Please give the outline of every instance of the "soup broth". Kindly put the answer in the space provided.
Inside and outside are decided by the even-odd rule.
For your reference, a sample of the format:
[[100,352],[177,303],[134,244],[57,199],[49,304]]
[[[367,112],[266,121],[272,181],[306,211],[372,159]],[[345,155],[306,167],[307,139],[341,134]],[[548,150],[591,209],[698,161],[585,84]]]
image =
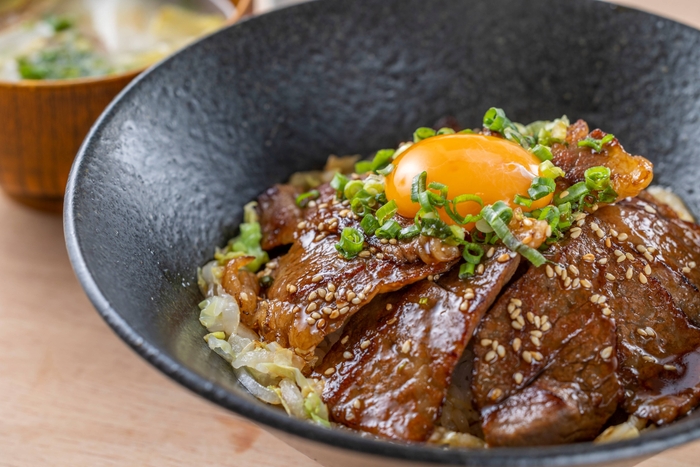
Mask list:
[[225,0],[20,0],[11,0],[0,5],[0,81],[68,79],[115,74],[148,66],[197,38],[221,27],[234,11],[233,5]]

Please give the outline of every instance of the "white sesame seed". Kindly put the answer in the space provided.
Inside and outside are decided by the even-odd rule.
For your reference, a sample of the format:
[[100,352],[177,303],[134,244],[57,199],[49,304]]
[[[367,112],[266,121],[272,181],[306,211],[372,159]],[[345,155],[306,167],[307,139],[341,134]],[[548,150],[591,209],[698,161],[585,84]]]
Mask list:
[[495,248],[493,247],[491,247],[486,254],[487,258],[492,258],[495,252]]
[[525,321],[523,317],[524,316],[518,316],[516,319],[517,322],[519,323],[523,326],[525,326]]
[[331,314],[329,316],[330,319],[337,319],[340,315],[339,311],[337,310],[333,310]]
[[349,336],[346,336],[342,338],[341,343],[342,344],[344,345],[347,344],[348,340],[349,340]]
[[616,280],[616,277],[610,273],[606,273],[605,277],[606,277],[607,280],[612,281]]
[[651,363],[656,363],[657,361],[655,357],[647,355],[645,355],[641,358],[646,362]]
[[561,276],[564,270],[559,265],[555,265],[554,270],[557,275]]
[[523,303],[520,299],[516,298],[512,298],[511,297],[510,302],[518,307],[522,307]]
[[552,234],[552,229],[551,225],[547,225],[545,232],[546,237],[550,237]]
[[651,337],[656,337],[657,335],[653,328],[649,327],[646,327],[645,330],[648,336]]
[[651,275],[652,271],[650,265],[647,264],[644,269],[645,274],[650,275]]
[[585,217],[588,215],[584,212],[579,212],[574,216],[574,220],[579,221],[585,219]]
[[509,303],[507,307],[507,311],[510,313],[514,312],[514,310],[518,307],[513,303]]
[[311,315],[311,317],[317,320],[321,318],[322,316],[321,314],[317,312],[313,312]]
[[397,322],[397,318],[395,317],[394,317],[387,321],[387,324],[390,325],[395,324],[393,323]]
[[496,360],[498,357],[496,352],[492,350],[488,352],[487,353],[484,358],[485,358],[485,361],[489,362],[489,363]]
[[394,238],[390,239],[389,240],[389,244],[393,245],[397,245],[398,243],[397,239],[392,239]]
[[565,289],[566,288],[567,288],[571,285],[572,281],[573,280],[569,277],[567,277],[564,282]]
[[542,332],[539,330],[532,330],[534,331],[530,331],[530,335],[540,338],[542,337]]
[[562,280],[566,280],[566,279],[568,276],[567,270],[565,269],[563,269],[560,277],[561,277]]
[[620,233],[617,238],[621,241],[624,241],[628,239],[628,235],[625,233]]
[[546,270],[546,275],[550,278],[554,277],[554,272],[550,265],[546,265],[545,272]]
[[401,353],[406,354],[408,354],[411,350],[412,343],[411,340],[407,340],[402,344],[401,349]]
[[332,292],[334,292],[336,291],[336,287],[332,282],[327,285],[327,289]]
[[610,233],[613,237],[617,237],[619,235],[617,231],[615,229],[611,229],[610,232]]
[[604,348],[600,353],[601,357],[605,360],[609,359],[612,355],[613,351],[613,347],[611,346]]
[[516,337],[513,341],[512,343],[512,347],[515,352],[518,352],[521,347],[522,343],[521,339]]
[[382,238],[381,240],[380,238],[380,243],[383,244],[388,244],[388,239]]
[[316,292],[318,296],[322,297],[320,298],[325,298],[327,294],[328,293],[326,289],[322,288],[319,288]]
[[640,244],[636,246],[636,249],[638,252],[643,254],[643,253],[647,252],[647,250],[646,246]]
[[318,242],[326,238],[326,234],[322,233],[320,234],[318,234],[314,239],[315,242]]
[[571,264],[568,268],[571,273],[575,276],[579,275],[579,270],[575,265]]
[[523,224],[528,227],[531,227],[533,225],[533,221],[532,220],[528,218],[524,218],[523,220]]
[[541,320],[540,316],[535,316],[534,321],[535,319],[535,326],[539,329],[541,326]]
[[350,290],[346,293],[346,299],[349,301],[355,298],[356,297],[356,293],[354,291]]
[[606,316],[610,316],[612,314],[612,310],[608,307],[605,307],[602,311],[602,313]]
[[369,251],[367,250],[362,250],[358,255],[359,257],[366,258],[370,256],[371,255]]
[[464,296],[464,297],[466,300],[470,300],[475,298],[475,293],[472,291],[467,291]]
[[385,256],[383,252],[382,254],[381,252],[376,254],[376,258],[380,260],[383,260]]
[[537,347],[539,347],[541,346],[541,342],[539,338],[534,336],[531,336],[530,339],[533,344]]
[[531,352],[527,351],[523,351],[522,355],[522,359],[527,363],[531,363],[532,361],[532,356]]
[[357,409],[360,409],[362,405],[362,403],[360,399],[355,399],[355,401],[353,403],[353,407]]
[[510,256],[506,253],[505,253],[501,255],[497,258],[497,261],[500,263],[508,262],[506,261],[510,260]]
[[496,350],[499,345],[499,344],[498,340],[494,340],[491,345],[492,349],[495,350]]
[[312,325],[314,325],[316,323],[316,319],[312,318],[313,317],[308,317],[306,320],[307,324]]
[[639,275],[639,279],[640,283],[645,284],[649,283],[648,282],[648,280],[645,274],[644,273],[640,273]]
[[317,304],[315,303],[311,303],[307,306],[306,311],[308,313],[310,313],[316,310],[317,308]]
[[301,310],[302,309],[298,306],[294,306],[293,311],[295,313],[299,313]]
[[645,211],[652,214],[656,213],[656,210],[652,207],[648,205],[645,205],[644,208]]
[[496,389],[491,390],[489,396],[490,399],[495,401],[495,400],[499,399],[502,395],[502,390],[498,388],[494,388]]
[[518,372],[513,375],[513,378],[516,384],[521,384],[523,380],[523,375],[520,373]]
[[313,283],[317,283],[321,281],[323,279],[322,275],[318,274],[314,276],[313,276],[311,280]]
[[534,324],[535,320],[534,314],[532,312],[528,312],[526,316],[527,320],[532,324]]
[[683,267],[682,270],[683,273],[687,274],[691,272],[691,269],[690,268],[686,266],[687,267]]
[[692,268],[691,269],[696,267],[697,266],[696,262],[692,261],[688,263],[688,267]]
[[307,222],[306,221],[302,221],[298,223],[297,227],[298,229],[302,229],[306,228],[307,224]]
[[665,370],[672,371],[677,371],[677,367],[675,365],[665,364],[664,367]]
[[618,263],[624,262],[626,259],[626,257],[624,256],[619,256],[616,261]]
[[325,298],[326,302],[330,302],[334,300],[335,294],[332,292],[328,292]]
[[393,309],[393,305],[391,304],[387,304],[385,307],[385,308],[387,311],[391,311]]
[[492,344],[493,340],[489,339],[482,339],[480,342],[481,345],[485,347],[490,347]]
[[608,258],[603,258],[599,260],[598,263],[599,264],[603,265],[607,264],[608,260]]
[[606,302],[607,301],[607,297],[601,295],[598,299],[597,304],[602,304]]
[[605,232],[601,230],[596,230],[595,232],[598,237],[602,239],[605,235]]
[[363,350],[367,349],[369,347],[370,343],[370,341],[368,340],[363,340],[360,345],[360,348]]
[[516,320],[513,320],[511,323],[512,328],[516,330],[521,330],[523,327],[523,325]]
[[345,359],[349,359],[353,358],[353,354],[351,352],[347,351],[346,350],[343,354],[343,356]]
[[356,297],[357,298],[353,298],[351,301],[352,304],[356,305],[360,303],[361,303],[361,299]]
[[591,222],[589,225],[593,231],[598,231],[600,229],[599,225],[595,222]]
[[582,233],[582,229],[579,227],[575,227],[570,230],[570,236],[573,240],[574,239],[578,238],[581,234]]
[[543,360],[543,355],[539,352],[532,352],[532,356],[534,360],[538,361],[538,362]]
[[644,253],[644,257],[650,262],[653,261],[653,257],[651,253],[648,251]]
[[541,330],[545,332],[551,329],[551,323],[547,322],[546,322],[541,325]]
[[330,315],[333,311],[334,310],[330,307],[323,307],[322,310],[323,313],[327,315]]
[[590,301],[595,304],[596,303],[598,303],[599,298],[600,300],[600,296],[599,294],[595,294],[590,297]]
[[641,336],[643,337],[647,337],[648,336],[646,330],[641,328],[637,328],[636,332]]
[[517,317],[521,315],[522,311],[522,309],[520,308],[516,308],[510,315],[511,319],[517,319]]
[[292,284],[288,284],[287,287],[287,291],[290,293],[295,293],[297,291],[297,287],[296,286]]
[[568,190],[566,190],[560,193],[560,198],[564,198],[566,197],[570,194]]
[[582,227],[585,225],[585,220],[583,219],[581,220],[580,220],[576,222],[577,226]]
[[585,288],[590,288],[592,287],[592,283],[588,280],[586,279],[582,279],[581,282],[581,286]]
[[483,274],[483,273],[485,269],[483,262],[482,264],[479,264],[476,271],[478,275],[479,274]]
[[624,252],[620,250],[615,250],[614,253],[614,255],[619,257],[624,256]]
[[609,248],[612,246],[611,240],[610,238],[606,238],[605,241],[605,246]]
[[336,369],[332,367],[325,370],[324,374],[328,376],[329,376],[335,373]]
[[589,253],[584,255],[583,255],[582,259],[587,262],[591,263],[595,261],[595,255]]
[[626,258],[630,260],[630,261],[634,260],[634,256],[630,253],[626,253]]
[[467,311],[467,310],[469,306],[469,302],[465,300],[464,302],[463,300],[459,307],[460,311]]
[[591,211],[594,212],[598,210],[599,208],[598,204],[594,204],[591,208]]
[[499,345],[496,350],[497,354],[502,358],[505,356],[506,350],[505,352],[505,348],[503,345]]

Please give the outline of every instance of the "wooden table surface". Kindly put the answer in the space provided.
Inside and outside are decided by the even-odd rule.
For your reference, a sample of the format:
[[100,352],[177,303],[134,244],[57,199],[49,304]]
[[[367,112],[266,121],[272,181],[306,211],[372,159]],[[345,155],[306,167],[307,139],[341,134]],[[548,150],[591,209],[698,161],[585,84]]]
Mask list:
[[[319,467],[316,463],[257,427],[199,398],[160,374],[124,345],[93,310],[73,274],[65,251],[61,218],[21,208],[0,193],[0,466],[214,466],[254,466]],[[700,0],[627,0],[627,4],[639,5],[700,27]],[[639,467],[688,467],[700,465],[700,446],[700,441],[660,455],[643,463]]]

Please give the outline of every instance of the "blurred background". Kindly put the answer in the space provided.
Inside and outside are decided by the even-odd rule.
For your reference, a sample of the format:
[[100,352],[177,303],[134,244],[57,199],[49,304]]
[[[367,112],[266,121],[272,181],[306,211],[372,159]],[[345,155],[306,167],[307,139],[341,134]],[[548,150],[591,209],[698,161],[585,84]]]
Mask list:
[[[43,14],[14,29],[18,16],[9,21],[8,10],[28,7],[25,0],[0,0],[0,186],[0,331],[0,466],[165,466],[210,465],[313,467],[319,465],[250,423],[211,405],[163,376],[128,349],[97,315],[74,277],[65,250],[60,212],[64,187],[72,159],[90,126],[110,101],[138,72],[190,41],[249,14],[258,14],[299,0],[267,0],[211,1],[205,9],[196,8],[196,2],[93,0],[91,14],[100,20],[99,43],[92,31],[84,32],[75,18],[60,12],[75,0],[42,2],[48,7],[59,9],[50,15]],[[700,0],[625,0],[618,3],[641,8],[700,28]],[[645,461],[640,467],[688,467],[699,464],[700,444],[695,443]],[[120,11],[129,11],[130,30],[114,30]]]

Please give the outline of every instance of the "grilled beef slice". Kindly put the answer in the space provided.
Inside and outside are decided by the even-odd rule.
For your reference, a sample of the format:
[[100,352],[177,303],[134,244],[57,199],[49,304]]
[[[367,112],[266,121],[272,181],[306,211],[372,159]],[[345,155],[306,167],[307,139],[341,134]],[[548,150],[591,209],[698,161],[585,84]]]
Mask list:
[[[473,388],[477,405],[482,409],[486,439],[492,445],[510,445],[547,426],[556,426],[557,430],[543,430],[539,445],[591,439],[605,422],[605,414],[611,414],[616,404],[601,404],[597,401],[613,401],[620,390],[611,376],[603,386],[596,383],[600,378],[597,372],[575,372],[576,365],[570,365],[565,357],[569,344],[582,348],[592,345],[588,340],[601,336],[584,331],[595,313],[614,323],[615,335],[616,376],[623,390],[623,406],[628,412],[658,423],[666,423],[686,413],[700,401],[700,375],[695,364],[700,341],[700,331],[691,321],[697,314],[698,300],[694,264],[700,243],[696,227],[679,220],[662,216],[649,201],[634,199],[601,208],[570,231],[570,236],[550,251],[548,257],[557,267],[532,268],[505,292],[483,321],[477,337],[479,341],[497,340],[509,349],[504,358],[488,359],[489,347],[476,346]],[[526,419],[515,425],[507,408],[516,406],[521,398],[541,394],[544,386],[548,395],[565,394],[574,378],[584,379],[577,381],[578,416],[565,423],[544,411],[541,418]],[[554,369],[559,376],[552,380]]]
[[[318,188],[321,194],[314,205],[305,209],[304,220],[296,234],[296,238],[288,253],[278,259],[273,272],[274,282],[267,291],[266,299],[260,301],[252,322],[246,322],[269,341],[276,341],[284,346],[294,348],[298,354],[311,359],[314,349],[325,337],[341,328],[346,321],[378,294],[391,292],[430,276],[448,271],[461,255],[457,247],[445,245],[439,240],[420,237],[404,241],[382,242],[375,236],[367,236],[364,252],[349,260],[341,256],[335,246],[344,227],[352,227],[362,232],[359,218],[354,216],[346,204],[335,202],[335,191],[327,184]],[[403,227],[412,224],[413,219],[398,218]]]
[[280,246],[291,244],[294,240],[297,227],[303,216],[302,210],[296,203],[296,197],[302,193],[300,189],[291,185],[282,185],[278,184],[265,191],[258,199],[258,209],[262,235],[261,247],[267,251]]
[[325,381],[324,400],[329,405],[333,419],[350,427],[385,437],[409,441],[426,441],[434,429],[456,365],[480,320],[501,289],[517,269],[519,257],[501,263],[495,259],[508,251],[500,247],[493,256],[484,263],[484,272],[460,281],[457,267],[437,282],[421,281],[396,292],[378,296],[349,322],[343,332],[343,337],[332,347],[315,373]]

